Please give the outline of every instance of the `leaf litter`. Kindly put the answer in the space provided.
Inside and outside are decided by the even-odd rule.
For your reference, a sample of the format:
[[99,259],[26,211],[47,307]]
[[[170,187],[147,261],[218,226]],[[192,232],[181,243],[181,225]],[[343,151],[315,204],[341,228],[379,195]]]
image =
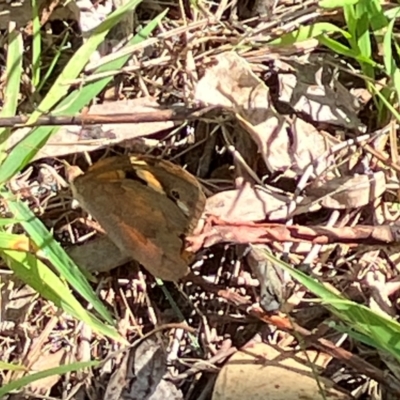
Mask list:
[[[173,5],[155,36],[131,51],[133,57],[100,104],[91,105],[87,113],[106,115],[143,110],[154,111],[175,104],[220,106],[194,121],[63,127],[41,150],[31,168],[11,181],[9,187],[34,209],[77,263],[91,272],[101,272],[95,284],[102,299],[113,310],[121,333],[132,342],[157,327],[151,338],[121,355],[122,345],[101,338],[39,297],[17,308],[13,297],[27,287],[6,277],[2,291],[1,355],[4,362],[20,363],[33,371],[63,364],[66,350],[70,361],[97,358],[106,360],[100,369],[37,381],[22,392],[32,399],[39,395],[61,398],[74,390],[84,398],[203,398],[224,399],[244,391],[255,398],[298,398],[300,391],[312,390],[308,398],[329,398],[333,383],[340,391],[339,398],[361,397],[378,385],[385,395],[399,391],[398,361],[383,350],[374,350],[331,328],[333,319],[309,293],[263,254],[266,249],[282,255],[354,300],[367,304],[374,310],[393,319],[397,317],[398,243],[398,190],[397,169],[380,140],[388,137],[391,127],[371,130],[361,113],[367,105],[366,89],[349,90],[349,81],[340,81],[338,59],[321,51],[314,39],[285,47],[264,45],[301,25],[329,15],[314,2],[284,2],[259,2],[251,9],[220,4],[190,12]],[[200,177],[208,197],[205,214],[197,233],[187,241],[199,254],[191,269],[204,280],[191,280],[177,287],[165,284],[175,305],[168,302],[153,279],[123,255],[95,224],[70,206],[71,198],[63,183],[63,167],[50,157],[62,157],[82,163],[98,159],[109,151],[118,153],[127,151],[150,152],[172,159]],[[58,14],[42,21],[76,19],[81,31],[88,33],[112,8],[112,4],[73,3],[65,9],[58,7]],[[164,8],[159,2],[143,2],[133,19],[145,23],[147,13],[160,13]],[[121,49],[111,40],[111,54],[105,45],[91,61],[96,64],[109,57],[117,57]],[[8,16],[22,27],[29,27],[31,10]],[[22,375],[11,371],[1,373],[2,384],[9,383]],[[20,112],[30,112],[30,90],[25,90]],[[29,131],[20,129],[8,144],[11,149]],[[309,347],[315,347],[325,362],[319,365]],[[44,179],[43,162],[46,166],[53,179]],[[191,333],[175,322],[185,320],[184,326],[196,328]],[[367,348],[377,359],[362,357]],[[285,252],[285,244],[291,243],[290,252]],[[282,354],[290,365],[281,364]],[[17,319],[10,311],[19,310]],[[222,25],[217,18],[226,17]]]

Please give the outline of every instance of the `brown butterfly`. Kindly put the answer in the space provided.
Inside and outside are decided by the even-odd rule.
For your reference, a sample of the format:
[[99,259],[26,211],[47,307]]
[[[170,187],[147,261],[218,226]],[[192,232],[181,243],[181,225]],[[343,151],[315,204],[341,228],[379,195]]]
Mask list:
[[169,161],[161,160],[151,156],[137,155],[124,155],[102,159],[96,163],[85,173],[70,169],[70,182],[74,196],[86,210],[98,221],[109,237],[122,252],[138,261],[154,276],[165,280],[176,281],[189,273],[188,264],[194,255],[184,250],[184,240],[196,227],[205,207],[206,198],[197,179],[187,171]]

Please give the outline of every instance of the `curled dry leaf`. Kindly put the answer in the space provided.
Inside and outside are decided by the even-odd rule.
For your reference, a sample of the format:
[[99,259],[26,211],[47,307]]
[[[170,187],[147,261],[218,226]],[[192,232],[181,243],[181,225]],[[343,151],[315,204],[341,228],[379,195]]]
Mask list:
[[246,184],[243,188],[239,189],[223,191],[212,196],[207,199],[205,213],[215,216],[223,220],[227,220],[233,222],[239,222],[262,221],[266,219],[273,220],[285,219],[287,215],[289,201],[287,197],[276,193],[270,193],[261,187],[252,187]]
[[327,144],[322,136],[308,123],[296,121],[292,122],[275,111],[269,97],[269,88],[252,72],[248,63],[232,51],[216,56],[217,64],[207,70],[204,76],[197,85],[195,95],[196,99],[207,104],[225,107],[234,111],[239,122],[250,135],[256,143],[265,163],[271,172],[290,169],[297,173],[301,173],[308,164],[323,153],[327,148]]
[[[67,355],[67,349],[61,349],[55,352],[43,351],[37,361],[32,365],[31,369],[32,373],[34,373],[58,367],[65,364],[65,359]],[[56,374],[34,381],[29,384],[29,390],[34,393],[44,395],[48,395],[53,386],[61,379],[61,375]]]
[[[311,367],[307,366],[307,359],[304,354],[280,351],[270,345],[259,343],[251,347],[247,348],[234,354],[221,370],[218,376],[213,393],[212,400],[243,400],[243,393],[247,393],[245,398],[249,400],[296,400],[301,399],[305,400],[330,399],[340,400],[351,399],[349,395],[332,389],[333,383],[324,378],[316,376]],[[320,393],[319,384],[324,392]],[[298,361],[303,358],[303,362]]]
[[279,62],[285,71],[291,70],[293,73],[278,74],[278,78],[280,86],[280,91],[279,100],[287,103],[295,110],[309,115],[313,121],[330,123],[350,129],[358,129],[361,131],[365,130],[365,127],[358,118],[357,113],[359,106],[357,99],[334,77],[334,68],[325,62],[318,59],[314,56],[310,55],[308,60],[301,62],[297,60],[291,60],[284,63],[281,59]]
[[296,243],[305,241],[310,243],[323,245],[332,243],[365,244],[386,244],[400,241],[400,225],[386,225],[382,226],[366,225],[358,225],[351,227],[305,226],[301,225],[289,225],[274,223],[233,223],[219,220],[215,220],[205,224],[205,228],[201,234],[195,235],[187,239],[190,241],[190,251],[198,251],[200,248],[209,247],[219,243],[228,243],[241,244],[256,243],[291,242]]
[[383,194],[386,189],[386,179],[383,171],[379,171],[371,174],[361,174],[353,176],[348,176],[332,179],[318,186],[311,186],[306,190],[307,196],[299,205],[299,211],[308,205],[316,202],[324,207],[332,209],[346,209],[362,207],[372,202]]
[[289,287],[292,280],[289,274],[280,267],[271,263],[265,255],[265,251],[267,251],[267,247],[262,245],[252,245],[246,257],[247,262],[260,283],[260,305],[266,312],[270,312],[282,309],[282,305],[286,302],[290,295]]
[[107,387],[106,393],[104,397],[105,400],[122,400],[126,399],[133,400],[141,400],[145,399],[152,400],[161,400],[168,399],[179,400],[183,398],[182,393],[172,382],[163,379],[167,372],[165,354],[161,345],[151,338],[149,338],[130,351],[124,358],[119,367],[113,374]]

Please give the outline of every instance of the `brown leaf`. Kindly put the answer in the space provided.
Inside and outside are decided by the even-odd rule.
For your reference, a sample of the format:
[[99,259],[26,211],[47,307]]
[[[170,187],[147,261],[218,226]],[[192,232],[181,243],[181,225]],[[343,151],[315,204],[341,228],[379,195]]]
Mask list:
[[104,399],[107,400],[124,400],[122,399],[137,400],[147,399],[150,400],[161,400],[168,399],[179,400],[183,398],[182,392],[171,382],[163,378],[167,371],[165,354],[161,345],[151,338],[141,342],[137,348],[131,350],[124,359],[120,366],[113,374],[108,385]]
[[[67,353],[67,349],[61,349],[56,352],[52,353],[49,351],[42,352],[38,360],[32,365],[31,369],[32,373],[42,371],[53,368],[57,367],[65,363],[65,358]],[[61,376],[59,375],[52,375],[38,380],[37,380],[29,384],[29,388],[32,392],[44,395],[48,394],[53,386],[60,380]]]
[[279,74],[278,77],[281,90],[279,100],[288,103],[295,110],[302,113],[308,114],[313,121],[330,123],[350,129],[354,129],[365,130],[365,127],[358,118],[357,113],[359,106],[357,100],[335,77],[335,72],[333,67],[314,55],[310,55],[306,61],[292,60],[286,62],[292,66],[284,70],[292,69],[292,73]]
[[286,218],[289,201],[287,197],[276,193],[272,194],[260,187],[252,187],[247,185],[240,189],[229,190],[218,193],[212,196],[207,199],[205,212],[224,220],[228,220],[232,222],[239,222],[262,221],[266,219],[275,220]]
[[250,66],[243,58],[232,52],[220,54],[216,58],[217,64],[206,71],[205,75],[199,82],[196,88],[195,98],[207,104],[233,109],[240,124],[251,136],[256,143],[265,163],[271,172],[279,170],[291,169],[296,173],[301,173],[308,164],[327,150],[327,144],[322,136],[309,124],[300,120],[292,122],[277,113],[274,109],[269,99],[269,89],[251,70]]
[[334,209],[345,209],[362,207],[372,202],[383,194],[386,189],[386,180],[383,170],[372,174],[362,174],[358,175],[341,177],[332,179],[316,187],[311,186],[306,190],[307,194],[307,198],[302,201],[299,205],[300,209],[308,204],[316,202],[324,207]]

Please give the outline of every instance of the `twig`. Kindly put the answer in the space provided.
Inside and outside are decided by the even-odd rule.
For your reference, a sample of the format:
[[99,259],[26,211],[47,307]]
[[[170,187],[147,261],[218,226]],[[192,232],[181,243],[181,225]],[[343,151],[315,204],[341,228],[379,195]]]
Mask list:
[[75,116],[57,116],[47,115],[39,117],[34,123],[28,124],[29,116],[20,116],[0,118],[0,127],[12,127],[16,128],[21,127],[50,126],[77,125],[115,124],[136,123],[174,121],[191,120],[196,119],[208,112],[218,108],[211,105],[211,107],[189,109],[186,107],[178,107],[167,109],[156,109],[150,112],[131,113],[101,114],[82,114]]

